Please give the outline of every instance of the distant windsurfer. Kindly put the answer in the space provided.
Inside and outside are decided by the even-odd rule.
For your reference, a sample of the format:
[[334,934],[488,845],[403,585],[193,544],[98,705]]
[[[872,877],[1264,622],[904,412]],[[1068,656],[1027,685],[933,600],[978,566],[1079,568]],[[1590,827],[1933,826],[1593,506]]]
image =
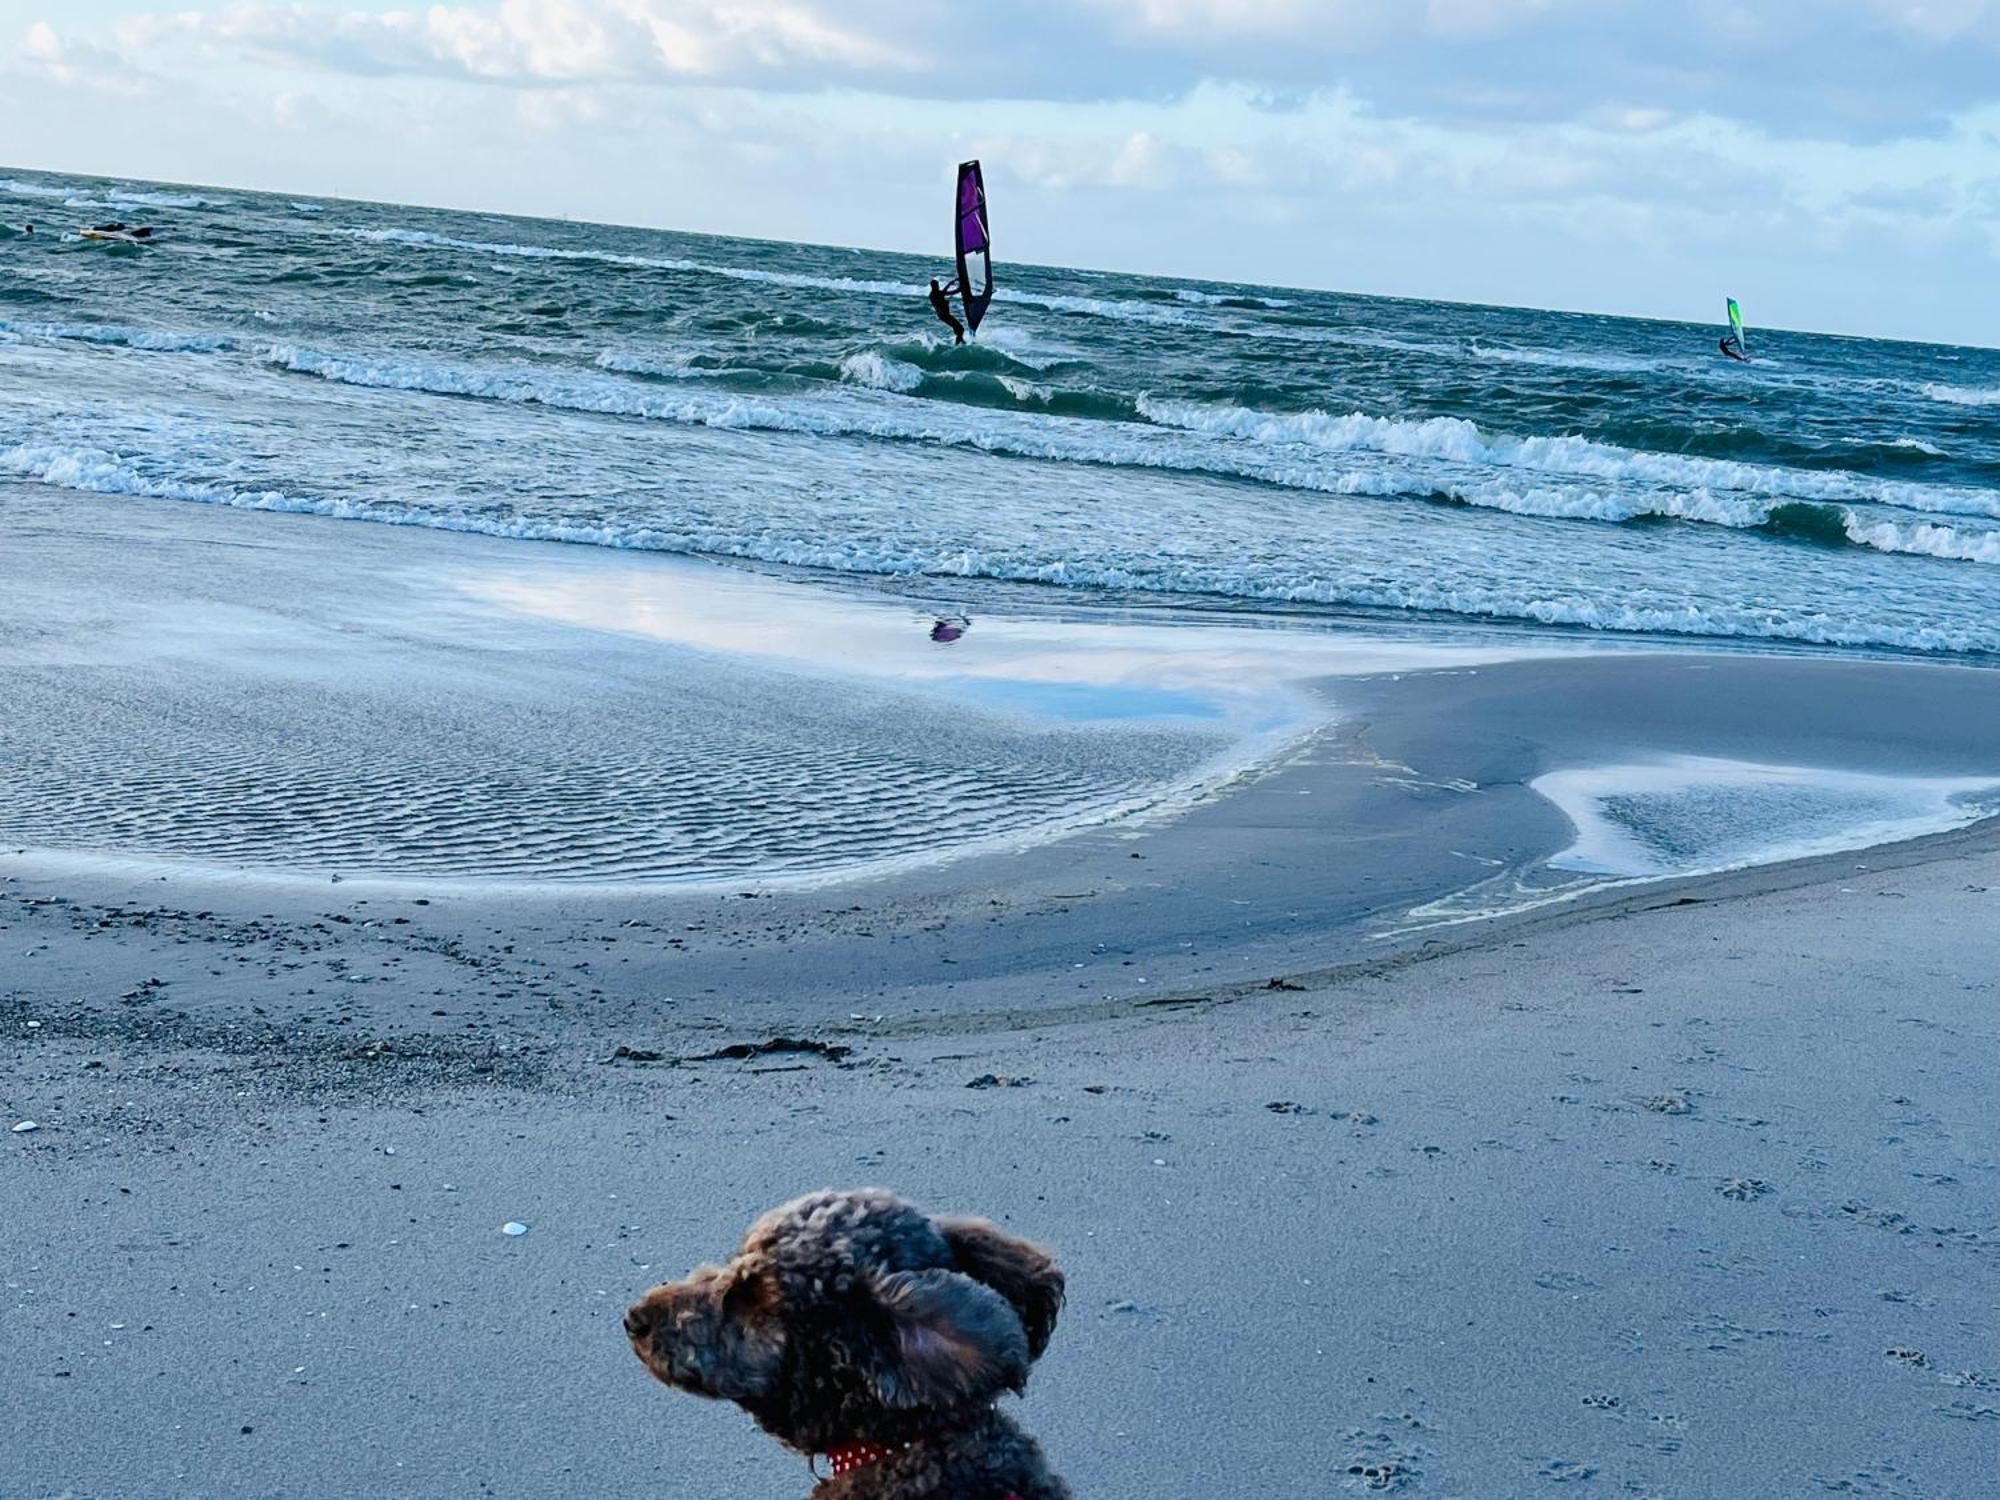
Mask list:
[[965,341],[965,326],[952,312],[949,298],[960,290],[956,279],[947,284],[940,284],[935,277],[930,280],[928,299],[935,315],[953,331],[956,344],[962,345]]
[[1719,349],[1725,356],[1740,362],[1749,362],[1748,357],[1742,350],[1736,338],[1732,335],[1725,335],[1719,342]]

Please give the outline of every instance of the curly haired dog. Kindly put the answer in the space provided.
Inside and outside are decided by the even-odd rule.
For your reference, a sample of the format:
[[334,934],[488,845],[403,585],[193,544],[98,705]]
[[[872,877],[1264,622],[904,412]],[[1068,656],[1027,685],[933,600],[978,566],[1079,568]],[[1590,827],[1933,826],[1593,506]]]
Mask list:
[[686,1280],[655,1287],[627,1312],[624,1326],[636,1354],[657,1379],[678,1389],[739,1404],[768,1432],[812,1461],[824,1454],[832,1473],[814,1489],[815,1500],[1071,1500],[1071,1490],[1048,1469],[1038,1445],[993,1404],[1004,1391],[1020,1391],[1051,1336],[1064,1296],[1064,1276],[1046,1252],[977,1218],[933,1218],[885,1190],[815,1192],[776,1209],[757,1221],[728,1265],[697,1267]]

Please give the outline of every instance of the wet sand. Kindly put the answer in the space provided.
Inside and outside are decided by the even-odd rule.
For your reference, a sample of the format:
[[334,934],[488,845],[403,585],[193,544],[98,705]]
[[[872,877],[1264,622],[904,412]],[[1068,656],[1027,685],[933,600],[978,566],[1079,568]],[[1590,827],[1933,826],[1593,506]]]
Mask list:
[[724,1035],[688,1034],[659,1061],[614,1060],[605,1045],[384,1043],[371,1029],[336,1051],[233,1031],[77,1023],[52,1006],[7,1002],[0,1098],[43,1129],[6,1137],[10,1486],[18,1494],[804,1494],[805,1475],[735,1415],[657,1390],[624,1351],[617,1314],[636,1290],[728,1248],[754,1210],[813,1183],[884,1181],[941,1206],[987,1211],[1061,1249],[1072,1302],[1025,1410],[1082,1493],[1117,1497],[1228,1492],[1525,1495],[1556,1481],[1633,1495],[1979,1494],[1995,1455],[2000,1149],[1992,1105],[2000,854],[1964,839],[1887,873],[1826,863],[1795,889],[1677,888],[1610,909],[1545,916],[1462,951],[1144,1010],[909,1021],[814,1031],[845,1055],[781,1052],[706,1061]]
[[[2,1398],[14,1432],[2,1494],[804,1494],[805,1475],[736,1417],[655,1389],[624,1350],[616,1315],[647,1284],[725,1250],[759,1208],[823,1182],[884,1182],[942,1207],[989,1212],[1058,1247],[1073,1300],[1026,1410],[1081,1493],[1116,1497],[1244,1492],[1583,1493],[1976,1493],[1997,1451],[2000,1156],[1992,1105],[2000,854],[1989,824],[1887,847],[1643,885],[1553,867],[1578,832],[1532,784],[1552,773],[1670,761],[1810,770],[1845,797],[1808,806],[1748,772],[1695,799],[1641,780],[1603,805],[1673,869],[1809,849],[1825,822],[1919,827],[1931,803],[1854,777],[1980,779],[2000,769],[2000,674],[1919,664],[1653,651],[1613,655],[1459,642],[1427,672],[1392,638],[1311,685],[1317,718],[1275,761],[1154,811],[837,883],[759,880],[694,887],[306,878],[19,849],[0,854],[0,1114],[39,1128],[0,1136],[0,1314],[15,1371]],[[52,742],[65,679],[119,646],[60,620],[8,659],[41,674],[40,722],[12,718],[9,746]],[[386,594],[355,618],[370,653],[439,649]],[[484,613],[460,649],[470,672],[498,673],[524,651],[518,625]],[[658,647],[656,634],[589,627],[559,669]],[[227,633],[247,659],[297,638],[265,607]],[[99,511],[108,557],[135,544],[123,511]],[[378,533],[300,517],[292,538]],[[183,620],[188,648],[211,670],[213,631]],[[252,667],[296,681],[297,660]]]

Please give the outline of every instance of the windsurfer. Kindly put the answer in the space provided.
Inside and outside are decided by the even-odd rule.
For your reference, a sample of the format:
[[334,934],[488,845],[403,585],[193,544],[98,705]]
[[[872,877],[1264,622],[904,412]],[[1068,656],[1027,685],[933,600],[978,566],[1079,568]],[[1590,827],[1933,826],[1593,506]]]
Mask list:
[[928,298],[935,315],[953,331],[956,344],[963,344],[965,340],[965,328],[958,318],[952,313],[949,298],[960,289],[956,281],[942,285],[933,277],[930,282]]
[[1719,342],[1719,350],[1729,358],[1743,362],[1748,362],[1747,356],[1743,353],[1737,339],[1732,335],[1725,335]]

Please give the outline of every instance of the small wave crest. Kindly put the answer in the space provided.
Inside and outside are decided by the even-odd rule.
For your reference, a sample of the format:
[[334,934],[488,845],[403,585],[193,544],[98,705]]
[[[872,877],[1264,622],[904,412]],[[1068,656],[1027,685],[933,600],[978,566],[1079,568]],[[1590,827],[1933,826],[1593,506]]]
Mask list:
[[1192,317],[1183,306],[1134,300],[1092,297],[1002,288],[997,291],[995,300],[1039,308],[1048,311],[1134,323],[1191,327],[1215,327],[1215,321]]
[[1922,392],[1933,401],[1964,407],[1987,407],[2000,405],[2000,387],[1972,387],[1935,382],[1923,384]]
[[228,199],[213,199],[191,194],[178,194],[126,189],[112,189],[105,193],[106,200],[116,204],[175,209],[192,209],[227,206]]
[[719,361],[699,352],[643,353],[611,348],[599,354],[594,362],[598,368],[611,372],[671,380],[698,379],[713,375],[722,367]]
[[1984,526],[1958,527],[1925,521],[1902,521],[1841,506],[1806,502],[1775,505],[1761,528],[1773,536],[1831,546],[1852,546],[1881,553],[1929,557],[1984,564],[2000,564],[2000,530]]
[[849,354],[839,365],[840,378],[850,385],[953,404],[1086,419],[1131,422],[1137,411],[1127,397],[1093,388],[1075,389],[1028,377],[1016,361],[994,351],[973,346],[895,344]]
[[76,195],[76,190],[71,188],[61,188],[9,178],[0,178],[0,191],[13,196],[67,202]]
[[841,378],[851,383],[879,390],[908,393],[918,390],[924,383],[924,372],[914,365],[871,351],[861,351],[847,356],[839,365]]
[[22,444],[0,449],[0,472],[53,486],[85,492],[232,505],[244,508],[311,511],[327,514],[362,514],[361,509],[324,509],[317,502],[299,500],[275,490],[239,490],[168,474],[149,473],[143,466],[109,450],[87,446],[67,447],[43,444]]
[[0,328],[21,338],[42,341],[65,341],[129,348],[151,352],[216,353],[234,349],[235,341],[224,336],[95,324],[74,324],[28,323],[0,320]]
[[1850,541],[1881,551],[1987,564],[2000,564],[2000,531],[1982,528],[1973,530],[1928,522],[1903,523],[1887,520],[1870,521],[1849,517],[1845,528]]
[[1564,369],[1578,369],[1621,374],[1655,374],[1664,367],[1662,361],[1637,356],[1598,354],[1583,350],[1554,350],[1537,348],[1484,345],[1474,342],[1467,345],[1465,352],[1478,359],[1507,364]]
[[1179,288],[1174,293],[1175,300],[1191,305],[1244,310],[1279,310],[1292,305],[1285,300],[1239,292],[1233,293],[1214,293],[1188,288]]

